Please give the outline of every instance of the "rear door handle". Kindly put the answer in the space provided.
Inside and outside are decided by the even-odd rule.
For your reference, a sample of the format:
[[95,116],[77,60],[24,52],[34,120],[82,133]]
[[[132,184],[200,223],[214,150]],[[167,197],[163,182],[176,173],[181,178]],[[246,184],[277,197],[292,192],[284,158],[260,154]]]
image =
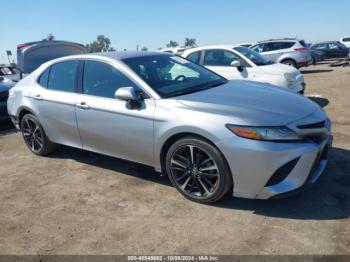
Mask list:
[[81,109],[85,109],[84,110],[90,109],[90,107],[87,103],[86,105],[86,102],[83,102],[76,104],[76,108],[77,107]]
[[33,97],[34,99],[39,101],[43,100],[42,96],[40,95],[34,95]]

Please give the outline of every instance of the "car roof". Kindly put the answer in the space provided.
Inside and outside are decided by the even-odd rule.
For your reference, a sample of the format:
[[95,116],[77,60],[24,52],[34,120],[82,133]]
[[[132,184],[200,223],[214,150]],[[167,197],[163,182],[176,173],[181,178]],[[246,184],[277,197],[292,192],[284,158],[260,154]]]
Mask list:
[[289,42],[294,41],[292,42],[301,41],[304,39],[288,38],[282,38],[280,39],[270,39],[257,42],[259,43],[274,42]]
[[159,56],[161,55],[165,56],[169,56],[173,55],[165,52],[158,52],[138,51],[119,51],[117,52],[103,52],[97,53],[83,54],[66,56],[55,59],[49,61],[50,64],[53,63],[71,59],[84,59],[103,58],[103,57],[112,59],[117,60],[121,60],[131,58],[140,57],[155,56],[155,55]]
[[235,47],[240,47],[240,45],[234,44],[221,44],[219,45],[210,45],[197,47],[185,50],[184,54],[190,53],[203,50],[212,49],[233,49]]
[[320,42],[317,42],[312,45],[320,44],[331,43],[338,43],[338,41],[324,41]]

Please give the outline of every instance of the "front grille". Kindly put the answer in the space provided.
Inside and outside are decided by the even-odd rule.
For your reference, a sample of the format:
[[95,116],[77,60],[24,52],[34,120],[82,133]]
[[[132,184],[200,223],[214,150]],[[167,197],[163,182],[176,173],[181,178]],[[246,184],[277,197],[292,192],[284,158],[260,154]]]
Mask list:
[[0,102],[2,102],[7,101],[9,94],[9,92],[7,91],[3,92],[1,92],[0,95]]
[[297,127],[300,129],[306,129],[321,128],[325,127],[326,121],[323,121],[314,123],[310,124],[300,125]]
[[277,170],[271,177],[265,185],[266,186],[270,186],[275,185],[283,181],[290,173],[296,165],[300,158],[297,158],[287,163],[278,169]]

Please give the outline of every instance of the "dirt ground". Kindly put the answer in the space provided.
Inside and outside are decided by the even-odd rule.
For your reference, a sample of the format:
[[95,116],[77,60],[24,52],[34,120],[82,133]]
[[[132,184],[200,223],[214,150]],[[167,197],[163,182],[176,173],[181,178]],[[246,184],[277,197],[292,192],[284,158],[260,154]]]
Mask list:
[[214,205],[201,205],[184,199],[170,184],[166,177],[161,177],[151,168],[108,157],[70,148],[63,148],[49,157],[36,157],[27,150],[19,133],[9,130],[0,132],[0,254],[204,254],[350,254],[350,72],[350,67],[342,68],[329,68],[327,63],[302,69],[307,85],[306,94],[316,96],[318,102],[324,106],[334,124],[334,147],[331,152],[329,164],[324,174],[312,188],[295,196],[286,199],[265,201],[239,199],[228,196]]

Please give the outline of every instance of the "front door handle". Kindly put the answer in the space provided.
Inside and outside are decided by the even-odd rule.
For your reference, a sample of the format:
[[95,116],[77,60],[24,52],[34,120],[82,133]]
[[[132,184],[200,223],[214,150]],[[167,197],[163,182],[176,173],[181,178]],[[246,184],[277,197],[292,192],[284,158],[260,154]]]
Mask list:
[[42,96],[38,94],[39,95],[34,95],[33,97],[34,99],[39,101],[43,100]]
[[84,110],[90,109],[90,107],[87,103],[86,105],[86,102],[83,102],[76,104],[76,108],[77,107],[81,109],[85,109]]

